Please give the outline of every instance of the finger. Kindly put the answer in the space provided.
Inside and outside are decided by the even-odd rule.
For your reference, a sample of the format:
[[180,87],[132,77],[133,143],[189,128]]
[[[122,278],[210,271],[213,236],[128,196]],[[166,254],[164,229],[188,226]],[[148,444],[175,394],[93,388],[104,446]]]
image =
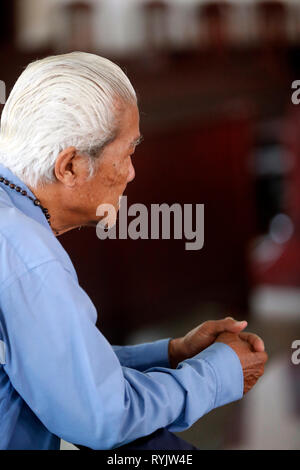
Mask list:
[[222,332],[217,336],[216,341],[237,341],[237,340],[242,342],[242,341],[238,334],[226,331],[224,332]]
[[225,319],[220,321],[220,327],[223,328],[223,331],[226,331],[234,333],[238,333],[240,332],[247,327],[247,321],[239,321],[235,320],[231,317],[226,317]]
[[259,352],[263,352],[265,349],[264,343],[262,339],[257,335],[253,333],[243,332],[242,331],[239,335],[241,338],[242,339],[246,341],[253,347],[254,351]]
[[241,332],[247,325],[246,321],[239,322],[231,318],[227,317],[227,318],[221,320],[211,321],[206,322],[200,326],[199,331],[201,334],[205,334],[213,336],[216,336],[224,332],[228,332],[237,334]]
[[254,353],[256,357],[257,360],[263,364],[265,364],[267,362],[268,358],[268,354],[264,351],[262,352],[256,352]]

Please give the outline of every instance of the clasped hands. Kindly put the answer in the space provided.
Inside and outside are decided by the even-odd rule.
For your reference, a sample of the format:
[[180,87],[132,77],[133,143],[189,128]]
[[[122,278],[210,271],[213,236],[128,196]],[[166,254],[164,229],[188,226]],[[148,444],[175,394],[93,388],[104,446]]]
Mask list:
[[264,373],[264,366],[268,359],[263,340],[255,334],[251,333],[243,332],[247,325],[247,321],[242,321],[238,322],[231,317],[226,317],[225,319],[213,321],[207,321],[192,330],[182,337],[170,340],[169,345],[169,361],[172,368],[176,368],[179,363],[184,360],[192,357],[199,353],[215,342],[225,343],[235,351],[239,358],[243,370],[244,378],[244,394],[250,390]]

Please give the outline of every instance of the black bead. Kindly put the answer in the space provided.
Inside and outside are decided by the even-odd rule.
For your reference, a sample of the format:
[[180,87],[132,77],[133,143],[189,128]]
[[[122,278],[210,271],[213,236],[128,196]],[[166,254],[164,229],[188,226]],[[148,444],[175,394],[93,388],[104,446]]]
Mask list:
[[3,183],[8,186],[12,189],[14,189],[22,195],[25,196],[32,201],[33,201],[34,205],[40,207],[40,208],[44,214],[51,228],[50,218],[50,215],[48,209],[43,207],[38,199],[35,199],[26,193],[28,192],[24,190],[23,191],[21,187],[17,186],[13,183],[12,183],[8,180],[2,177],[0,177],[0,183],[4,182]]

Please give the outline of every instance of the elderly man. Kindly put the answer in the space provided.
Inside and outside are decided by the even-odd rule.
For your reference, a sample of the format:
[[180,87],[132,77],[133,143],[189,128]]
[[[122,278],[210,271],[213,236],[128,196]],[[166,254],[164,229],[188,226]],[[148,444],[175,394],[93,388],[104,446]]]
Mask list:
[[91,54],[78,52],[49,58],[30,64],[17,81],[4,108],[1,121],[0,155],[0,336],[2,351],[0,369],[0,449],[59,449],[60,438],[94,449],[108,449],[119,447],[160,430],[179,431],[187,428],[212,409],[241,398],[255,383],[262,374],[267,357],[262,340],[255,335],[243,332],[247,322],[236,322],[232,318],[204,323],[183,337],[134,346],[118,347],[111,346],[95,325],[97,313],[90,299],[79,285],[74,267],[56,236],[79,226],[96,226],[100,218],[96,214],[99,204],[111,204],[118,210],[119,198],[135,175],[131,158],[140,139],[138,106],[134,89],[120,68],[108,60]]

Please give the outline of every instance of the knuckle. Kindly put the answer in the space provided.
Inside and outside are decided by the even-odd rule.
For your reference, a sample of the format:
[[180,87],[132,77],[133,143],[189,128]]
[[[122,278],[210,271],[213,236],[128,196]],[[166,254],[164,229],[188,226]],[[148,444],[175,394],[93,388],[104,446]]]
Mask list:
[[200,326],[198,331],[201,333],[205,332],[206,331],[210,328],[207,321],[203,323]]

